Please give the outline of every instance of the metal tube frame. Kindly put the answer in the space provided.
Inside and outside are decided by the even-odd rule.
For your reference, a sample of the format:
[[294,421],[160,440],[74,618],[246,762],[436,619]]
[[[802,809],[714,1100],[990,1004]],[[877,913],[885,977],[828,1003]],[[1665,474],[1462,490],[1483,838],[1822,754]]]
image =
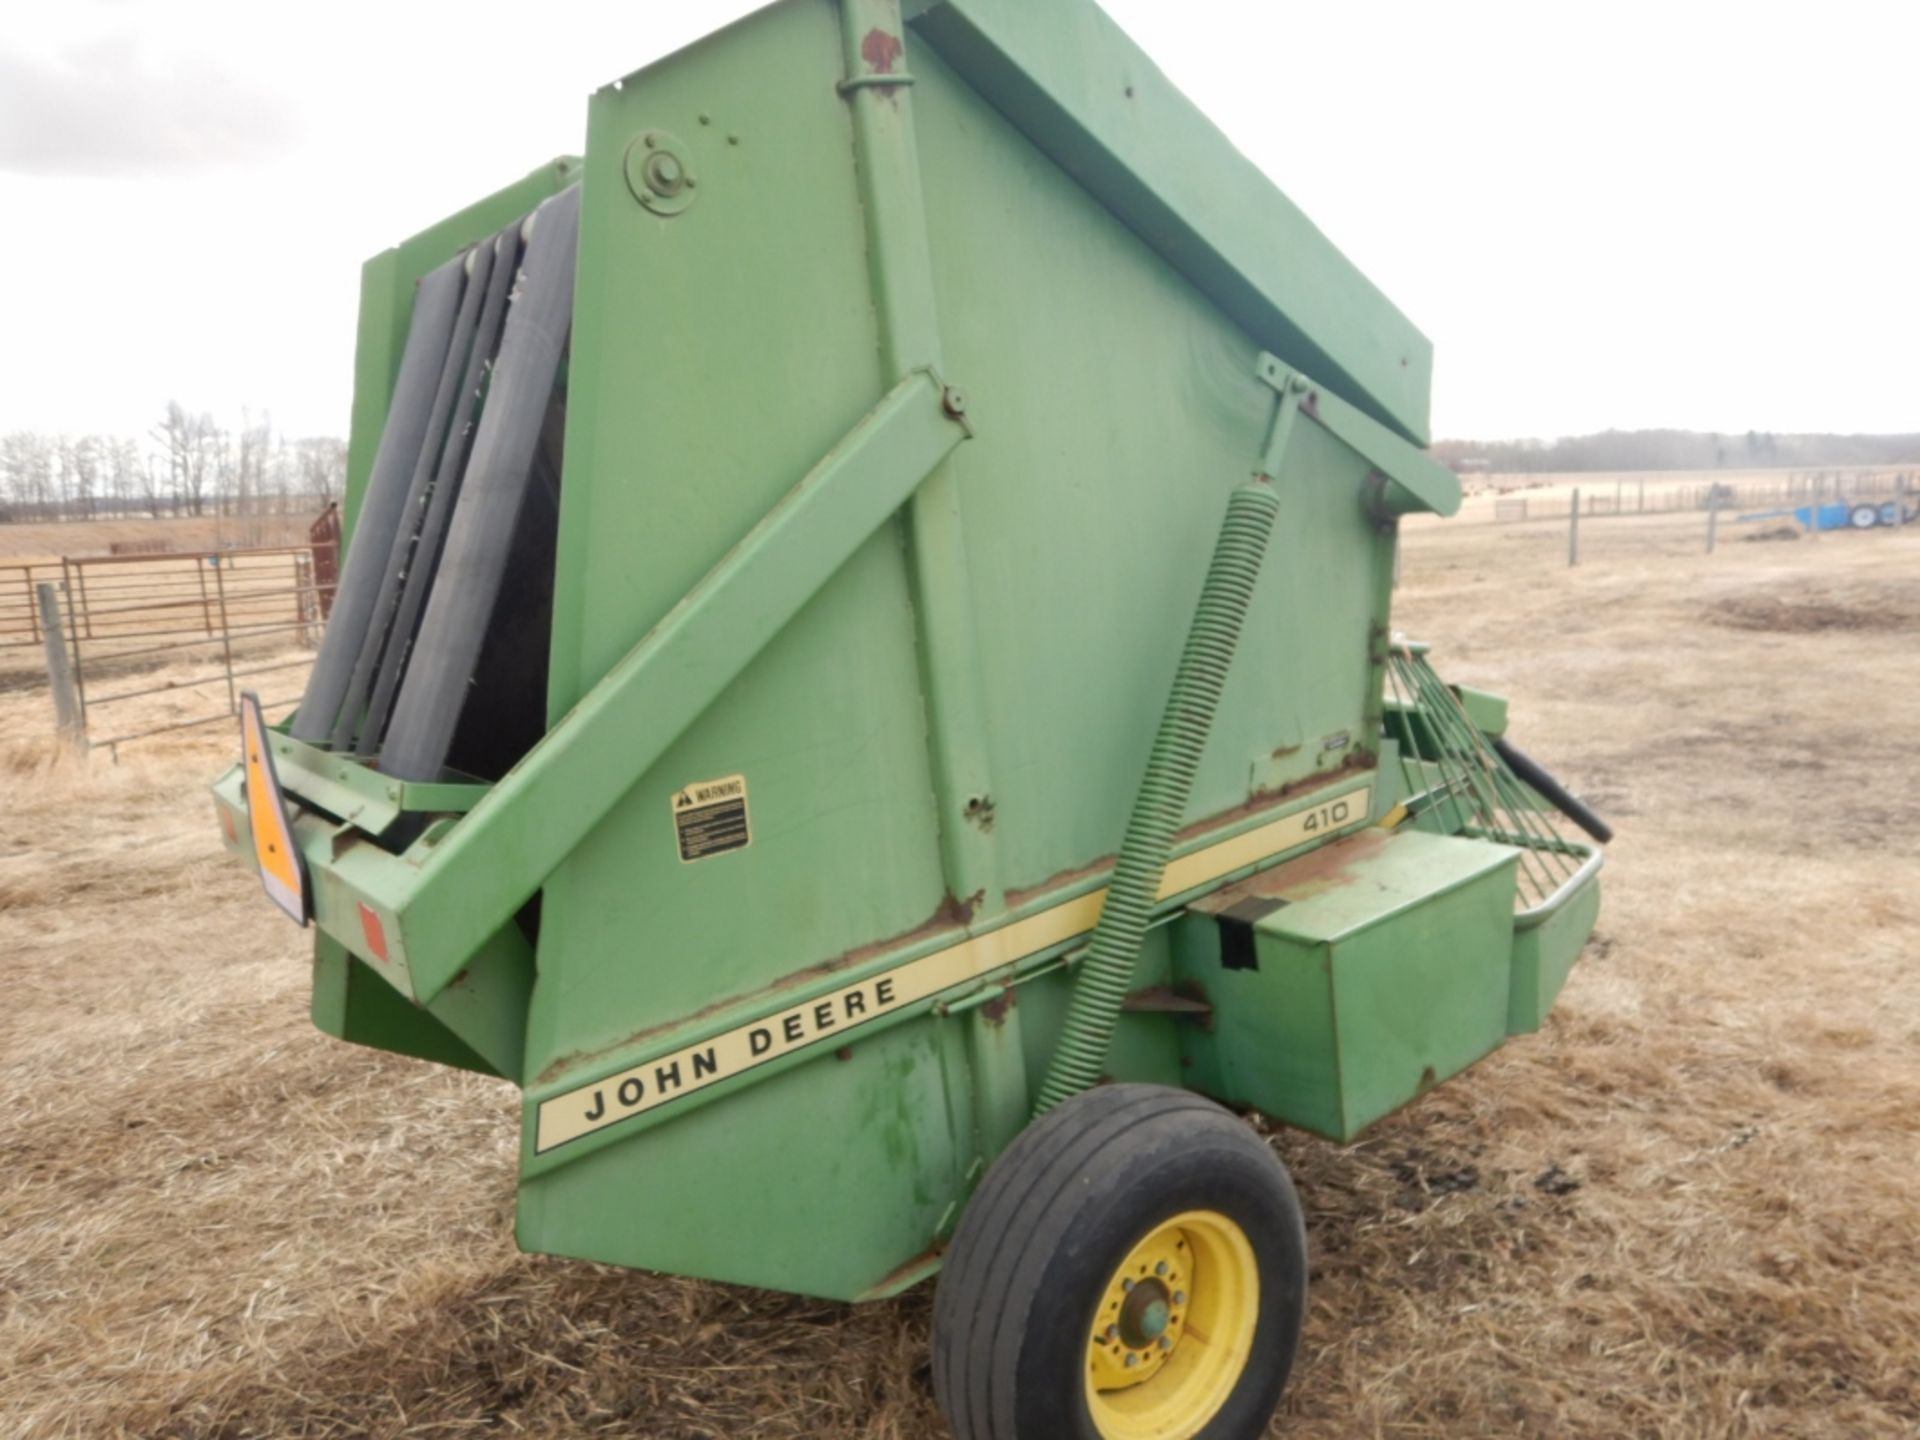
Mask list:
[[[959,489],[951,464],[942,462],[915,490],[904,517],[942,865],[949,894],[972,914],[993,914],[1005,908],[994,837],[973,818],[989,812],[994,796]],[[905,28],[898,0],[841,0],[845,76],[839,90],[849,107],[868,244],[869,269],[885,384],[920,366],[937,372],[942,363],[939,322],[913,116]],[[1021,1127],[1027,1107],[1027,1084],[1017,1009],[1009,1008],[991,1022],[983,1010],[966,1017],[974,1141],[983,1155],[997,1154]],[[941,398],[950,415],[965,413],[964,396],[949,388]]]

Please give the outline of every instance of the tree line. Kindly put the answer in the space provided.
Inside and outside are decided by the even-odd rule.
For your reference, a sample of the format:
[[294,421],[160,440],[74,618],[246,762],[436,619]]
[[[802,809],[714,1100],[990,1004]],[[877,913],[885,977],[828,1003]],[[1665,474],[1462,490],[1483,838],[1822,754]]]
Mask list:
[[1554,440],[1524,439],[1498,441],[1444,440],[1432,446],[1435,456],[1445,462],[1506,474],[1537,473],[1693,470],[1896,465],[1920,461],[1920,434],[1867,435],[1781,434],[1751,430],[1738,434],[1657,429],[1624,431],[1615,430]]
[[346,442],[336,437],[292,437],[276,431],[269,416],[243,412],[239,425],[223,425],[211,414],[169,400],[162,418],[144,436],[58,435],[19,430],[0,435],[0,523],[138,517],[252,515],[317,511],[341,496],[345,484]]

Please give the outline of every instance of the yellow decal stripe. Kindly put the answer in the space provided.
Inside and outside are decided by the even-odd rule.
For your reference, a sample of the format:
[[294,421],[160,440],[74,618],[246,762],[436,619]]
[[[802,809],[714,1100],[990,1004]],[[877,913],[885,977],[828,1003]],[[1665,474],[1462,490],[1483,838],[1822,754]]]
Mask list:
[[[691,1094],[800,1049],[830,1041],[873,1020],[1093,930],[1108,892],[1103,888],[858,982],[546,1100],[537,1109],[535,1151],[541,1153]],[[1168,865],[1158,894],[1165,900],[1324,835],[1348,830],[1369,819],[1372,787],[1362,785],[1304,810],[1177,859]]]

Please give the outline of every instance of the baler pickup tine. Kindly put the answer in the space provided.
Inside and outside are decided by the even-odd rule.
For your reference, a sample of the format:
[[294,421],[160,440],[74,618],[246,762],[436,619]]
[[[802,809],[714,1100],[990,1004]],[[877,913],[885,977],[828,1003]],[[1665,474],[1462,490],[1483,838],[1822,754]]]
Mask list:
[[[1444,830],[1511,846],[1519,852],[1516,903],[1524,907],[1544,904],[1580,879],[1591,852],[1564,837],[1551,812],[1539,808],[1503,754],[1502,743],[1485,735],[1469,715],[1459,695],[1439,678],[1422,654],[1398,645],[1389,657],[1388,680],[1394,702],[1410,717],[1410,723],[1424,725],[1437,751],[1433,756],[1403,752],[1402,763],[1412,797],[1408,804],[1409,817],[1430,811],[1440,813]],[[1410,766],[1423,761],[1440,769],[1440,783],[1432,783]],[[1462,796],[1471,796],[1471,806],[1463,806]]]

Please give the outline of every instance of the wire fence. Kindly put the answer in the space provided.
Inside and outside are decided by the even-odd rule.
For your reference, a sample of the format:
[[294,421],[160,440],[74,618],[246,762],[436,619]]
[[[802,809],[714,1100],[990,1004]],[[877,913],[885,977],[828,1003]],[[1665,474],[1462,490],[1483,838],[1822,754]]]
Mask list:
[[15,688],[32,683],[39,670],[38,652],[43,640],[36,586],[49,581],[58,584],[63,581],[62,562],[57,559],[43,562],[0,562],[0,688]]
[[[1560,477],[1556,485],[1526,496],[1483,492],[1469,496],[1455,517],[1411,516],[1401,522],[1405,545],[1396,563],[1426,571],[1483,572],[1494,555],[1502,582],[1523,592],[1531,575],[1545,569],[1584,566],[1621,573],[1745,547],[1748,542],[1798,542],[1817,549],[1920,539],[1920,472],[1891,472],[1822,483],[1656,481],[1648,485],[1645,510],[1637,508],[1638,484],[1630,475],[1621,487],[1625,502],[1616,509],[1615,478],[1605,476],[1596,493],[1591,477]],[[1666,491],[1682,491],[1685,503],[1671,497]]]
[[[337,569],[337,539],[324,543],[182,553],[91,556],[0,565],[0,688],[53,687],[56,712],[77,741],[115,753],[122,744],[227,720],[238,713],[238,694],[252,682],[261,688],[297,690],[329,611]],[[180,717],[177,705],[157,714],[151,702],[160,695],[206,703],[207,710]],[[265,701],[270,711],[294,702],[290,698]]]
[[1490,512],[1477,517],[1507,523],[1570,518],[1577,503],[1583,517],[1677,514],[1682,512],[1787,510],[1817,504],[1886,502],[1920,492],[1920,471],[1876,470],[1816,472],[1750,479],[1708,479],[1686,484],[1636,477],[1613,477],[1526,494],[1494,492]]

